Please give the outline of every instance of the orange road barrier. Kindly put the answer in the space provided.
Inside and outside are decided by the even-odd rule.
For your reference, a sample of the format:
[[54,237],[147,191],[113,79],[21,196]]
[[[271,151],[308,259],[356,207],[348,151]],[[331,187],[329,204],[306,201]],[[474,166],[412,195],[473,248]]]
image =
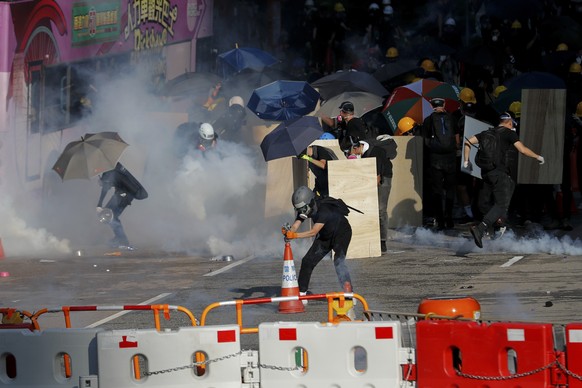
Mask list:
[[235,306],[237,323],[240,328],[241,334],[249,334],[258,332],[258,328],[243,328],[242,309],[242,305],[250,305],[272,303],[279,303],[284,301],[297,300],[301,301],[306,300],[327,300],[328,306],[328,323],[336,323],[334,315],[334,309],[333,307],[334,301],[339,300],[340,305],[350,302],[350,299],[358,299],[362,304],[363,311],[368,311],[368,305],[366,301],[361,295],[353,293],[335,292],[336,293],[317,294],[296,296],[261,298],[242,299],[218,302],[212,303],[205,308],[201,316],[200,322],[200,326],[205,326],[208,314],[212,310],[219,307],[228,306]]
[[[2,317],[0,325],[0,329],[29,329],[30,331],[41,330],[36,319],[33,319],[33,314],[27,311],[22,310],[18,310],[14,308],[0,308],[0,314]],[[25,319],[31,320],[30,322],[26,322]]]
[[[290,296],[299,296],[299,290],[293,257],[290,242],[286,241],[284,253],[282,283],[281,296],[285,297]],[[291,300],[284,300],[279,303],[279,313],[301,313],[305,311],[304,306],[302,301],[295,299]]]
[[193,326],[197,326],[197,322],[193,314],[187,309],[183,307],[164,304],[159,304],[157,305],[132,305],[110,306],[64,306],[59,308],[49,309],[43,309],[36,312],[33,316],[34,319],[38,319],[38,317],[46,313],[54,313],[63,312],[65,320],[65,324],[67,328],[71,328],[70,316],[70,312],[93,311],[146,311],[150,310],[154,312],[154,317],[156,330],[161,331],[161,325],[159,315],[162,311],[166,320],[170,320],[170,311],[179,311],[187,315]]

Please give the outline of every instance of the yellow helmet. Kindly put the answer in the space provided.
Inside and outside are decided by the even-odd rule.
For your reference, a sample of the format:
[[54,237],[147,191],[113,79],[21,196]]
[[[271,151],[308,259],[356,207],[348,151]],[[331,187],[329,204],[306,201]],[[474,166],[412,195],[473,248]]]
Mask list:
[[396,58],[399,56],[399,52],[398,52],[397,48],[393,47],[391,47],[387,49],[385,56],[388,58]]
[[501,93],[507,90],[507,89],[504,85],[500,85],[496,87],[493,92],[493,96],[496,98],[498,98]]
[[412,118],[408,117],[403,117],[403,118],[399,120],[396,132],[395,133],[396,136],[404,135],[405,134],[409,131],[413,129],[416,124],[414,120]]
[[565,43],[561,43],[557,46],[556,51],[568,51],[568,47]]
[[512,29],[521,29],[522,27],[521,22],[520,24],[519,20],[514,20],[511,26]]
[[337,12],[345,12],[345,8],[343,4],[339,2],[334,4],[334,11]]
[[424,59],[426,60],[423,60],[420,66],[422,68],[426,71],[428,72],[432,72],[436,71],[435,65],[433,61],[429,59]]
[[570,73],[581,73],[582,71],[582,66],[576,62],[575,62],[570,65],[569,70]]
[[472,89],[468,88],[463,88],[460,93],[459,96],[460,100],[466,103],[475,103],[477,102],[474,91]]
[[576,116],[581,117],[582,117],[582,101],[577,104],[576,112]]
[[519,101],[515,101],[511,103],[508,110],[514,114],[516,118],[520,118],[521,114],[521,102]]

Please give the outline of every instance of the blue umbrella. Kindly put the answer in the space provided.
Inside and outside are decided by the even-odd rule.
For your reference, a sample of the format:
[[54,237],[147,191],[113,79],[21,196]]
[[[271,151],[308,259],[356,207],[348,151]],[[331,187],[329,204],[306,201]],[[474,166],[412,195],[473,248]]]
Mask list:
[[285,121],[280,124],[267,135],[265,137],[260,145],[265,161],[291,156],[297,156],[324,133],[319,120],[313,116],[305,116]]
[[270,54],[262,50],[256,48],[244,47],[240,48],[236,48],[218,55],[219,59],[231,67],[234,71],[238,72],[247,69],[252,69],[258,71],[262,71],[265,67],[272,66],[280,61]]
[[278,80],[254,90],[246,106],[260,118],[267,120],[282,121],[300,117],[310,113],[315,109],[320,96],[318,92],[306,82],[300,81]]

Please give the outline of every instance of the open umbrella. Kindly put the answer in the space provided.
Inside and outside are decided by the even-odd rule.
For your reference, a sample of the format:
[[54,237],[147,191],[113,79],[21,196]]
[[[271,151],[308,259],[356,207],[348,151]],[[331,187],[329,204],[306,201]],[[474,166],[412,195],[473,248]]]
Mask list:
[[511,103],[515,101],[521,101],[522,89],[565,89],[566,87],[565,82],[559,77],[553,74],[544,72],[533,72],[526,72],[507,80],[504,84],[507,88],[492,105],[495,110],[500,113],[507,111]]
[[116,132],[101,132],[94,134],[87,134],[78,141],[74,141],[68,144],[54,165],[53,168],[63,180],[74,179],[87,179],[107,171],[114,169],[122,153],[128,145]]
[[376,79],[382,83],[389,81],[394,78],[401,76],[407,73],[414,73],[419,67],[416,61],[411,59],[398,59],[398,60],[384,64],[379,68],[372,74]]
[[332,117],[339,115],[340,109],[339,107],[342,102],[347,101],[351,101],[354,105],[354,116],[361,117],[366,113],[383,105],[384,98],[368,92],[345,92],[325,101],[317,112],[317,115],[321,117],[325,116]]
[[222,80],[218,75],[207,72],[186,72],[166,82],[160,91],[160,94],[164,96],[181,96],[201,94],[208,94],[209,90],[216,85],[216,83]]
[[409,117],[418,123],[422,123],[424,119],[433,112],[432,106],[430,104],[430,99],[437,97],[445,99],[445,109],[450,112],[457,110],[460,106],[458,95],[459,95],[459,87],[446,83],[427,79],[424,79],[396,88],[390,96],[383,110],[385,116],[392,131],[396,130],[398,121],[404,117]]
[[265,161],[272,160],[289,156],[296,156],[309,146],[312,142],[320,137],[324,133],[318,119],[313,116],[305,116],[285,121],[280,124],[267,135],[265,137],[260,145]]
[[254,90],[246,106],[260,118],[267,120],[282,121],[291,119],[306,115],[314,110],[320,96],[318,92],[310,86],[307,82],[301,81],[279,80],[258,88]]
[[272,66],[280,61],[274,57],[269,53],[259,49],[250,47],[236,47],[236,48],[220,54],[218,56],[219,60],[230,67],[233,71],[238,72],[248,68],[259,71],[263,70],[265,67]]
[[238,95],[242,97],[244,101],[248,101],[254,89],[261,87],[275,81],[282,80],[297,80],[294,76],[284,71],[274,68],[268,67],[260,71],[249,69],[245,69],[231,76],[224,81],[223,86],[223,91],[229,95]]
[[349,91],[360,91],[372,93],[381,96],[385,96],[389,94],[389,91],[375,78],[370,73],[349,70],[351,71],[340,71],[323,77],[311,83],[311,86],[318,89],[322,97],[326,100],[331,98],[341,93]]

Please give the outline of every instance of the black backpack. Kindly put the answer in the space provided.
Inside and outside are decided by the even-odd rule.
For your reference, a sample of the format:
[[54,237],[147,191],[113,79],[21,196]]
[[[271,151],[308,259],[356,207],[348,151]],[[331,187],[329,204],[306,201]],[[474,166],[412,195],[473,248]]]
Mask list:
[[343,216],[348,216],[349,212],[350,214],[350,209],[362,214],[364,213],[359,210],[354,208],[347,205],[342,199],[338,199],[331,197],[327,196],[329,197],[322,198],[318,200],[319,204],[325,204],[330,205],[333,207],[337,208]]
[[374,147],[378,147],[383,148],[385,152],[388,159],[393,160],[397,155],[397,144],[391,136],[387,135],[380,135],[375,138],[369,140],[365,140],[369,143],[371,149]]
[[455,133],[450,114],[432,114],[430,126],[431,130],[429,134],[430,137],[427,140],[427,145],[432,152],[439,154],[445,154],[455,152],[457,147],[456,142]]
[[475,158],[475,164],[483,170],[486,171],[490,171],[503,166],[503,153],[500,147],[500,131],[504,129],[497,127],[495,128],[491,128],[481,133],[479,139],[478,149]]

